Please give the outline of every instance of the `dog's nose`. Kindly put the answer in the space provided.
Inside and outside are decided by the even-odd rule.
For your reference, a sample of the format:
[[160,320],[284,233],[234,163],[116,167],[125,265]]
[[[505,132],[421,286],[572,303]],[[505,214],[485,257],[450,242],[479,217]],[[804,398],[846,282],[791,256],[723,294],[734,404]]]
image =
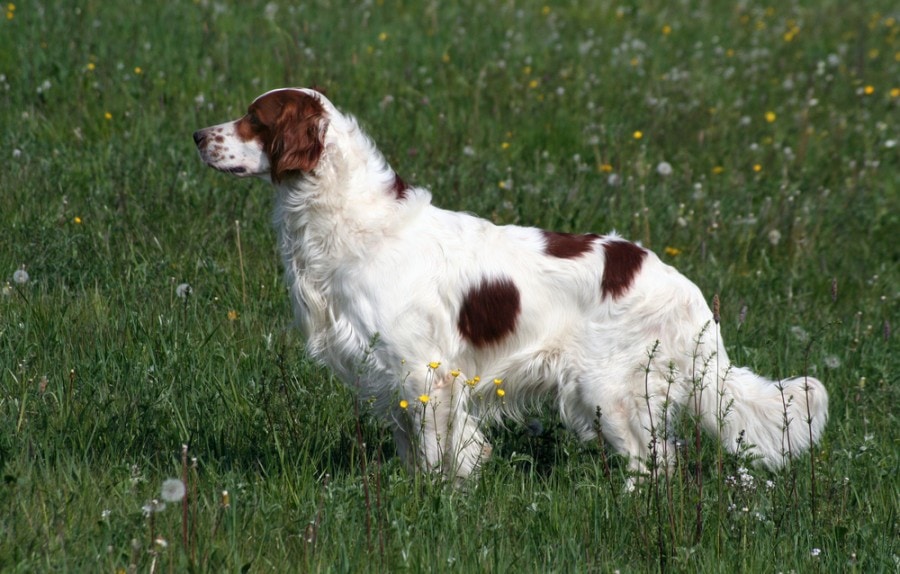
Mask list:
[[205,135],[203,130],[198,130],[193,133],[193,138],[196,144],[199,148],[204,143],[205,139]]

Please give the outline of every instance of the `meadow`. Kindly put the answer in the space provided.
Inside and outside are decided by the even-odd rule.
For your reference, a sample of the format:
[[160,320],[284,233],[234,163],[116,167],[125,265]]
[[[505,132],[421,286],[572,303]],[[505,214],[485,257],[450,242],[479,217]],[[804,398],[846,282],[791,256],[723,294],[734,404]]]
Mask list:
[[[646,572],[896,572],[900,561],[900,447],[897,330],[900,317],[900,9],[891,1],[502,1],[416,2],[409,0],[272,2],[46,0],[3,4],[0,38],[0,572]],[[495,456],[464,490],[403,469],[389,437],[343,385],[306,356],[292,322],[270,222],[272,190],[265,182],[231,179],[200,164],[191,136],[194,129],[237,118],[256,95],[273,87],[321,85],[339,108],[356,115],[406,182],[431,188],[436,204],[513,224],[576,232],[616,230],[654,250],[721,302],[721,327],[733,362],[778,379],[808,372],[822,379],[830,394],[830,420],[822,444],[777,474],[754,468],[744,457],[725,456],[712,436],[696,444],[690,415],[678,421],[680,462],[671,478],[652,475],[633,492],[625,492],[626,464],[600,444],[583,444],[563,430],[551,408],[491,433]]]

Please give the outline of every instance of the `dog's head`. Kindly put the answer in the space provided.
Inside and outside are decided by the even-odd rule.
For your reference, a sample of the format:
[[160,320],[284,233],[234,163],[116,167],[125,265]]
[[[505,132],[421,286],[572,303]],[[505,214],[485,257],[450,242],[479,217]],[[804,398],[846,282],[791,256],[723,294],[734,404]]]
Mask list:
[[215,169],[242,177],[257,176],[279,183],[286,178],[313,172],[318,164],[324,149],[325,134],[328,126],[328,111],[333,108],[326,98],[317,90],[288,88],[270,91],[256,98],[250,105],[246,114],[239,119],[198,130],[192,135],[203,161]]

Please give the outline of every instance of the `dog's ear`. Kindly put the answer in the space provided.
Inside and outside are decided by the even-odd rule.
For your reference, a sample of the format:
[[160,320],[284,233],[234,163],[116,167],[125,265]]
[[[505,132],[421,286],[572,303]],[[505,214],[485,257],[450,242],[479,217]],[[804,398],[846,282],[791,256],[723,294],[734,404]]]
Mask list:
[[282,181],[288,175],[299,173],[308,173],[315,169],[324,149],[324,137],[327,126],[322,105],[315,97],[305,94],[300,94],[285,103],[275,124],[268,153],[271,164],[271,177],[274,182]]

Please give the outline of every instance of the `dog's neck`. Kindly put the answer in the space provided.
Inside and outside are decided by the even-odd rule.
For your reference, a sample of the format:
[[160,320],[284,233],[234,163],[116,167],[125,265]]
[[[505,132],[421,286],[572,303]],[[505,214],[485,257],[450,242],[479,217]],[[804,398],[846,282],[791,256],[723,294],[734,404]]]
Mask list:
[[372,258],[372,253],[402,231],[408,221],[430,203],[431,195],[427,190],[406,187],[373,144],[353,122],[332,122],[324,152],[314,172],[278,183],[274,224],[280,235],[278,241],[298,320],[306,334],[313,354],[320,336],[324,337],[335,316],[340,315],[340,303],[334,291],[337,273],[352,273],[357,263]]

